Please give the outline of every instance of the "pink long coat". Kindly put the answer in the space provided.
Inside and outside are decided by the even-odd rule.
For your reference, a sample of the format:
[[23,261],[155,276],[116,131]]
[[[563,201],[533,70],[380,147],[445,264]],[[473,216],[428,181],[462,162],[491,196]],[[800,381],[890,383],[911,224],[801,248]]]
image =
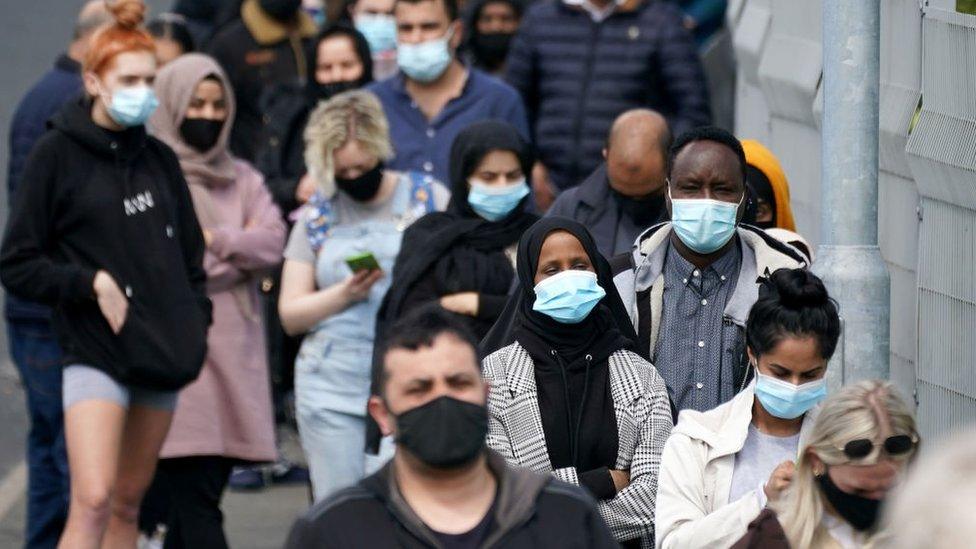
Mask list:
[[[161,452],[162,458],[210,455],[230,457],[259,462],[276,460],[275,436],[265,338],[257,286],[260,276],[281,262],[286,229],[259,172],[245,162],[236,161],[238,179],[230,185],[207,188],[213,206],[223,220],[220,226],[202,227],[212,233],[213,238],[205,257],[205,266],[208,276],[208,293],[213,302],[213,322],[208,333],[208,354],[199,378],[180,392],[173,422]],[[239,285],[245,285],[247,292],[231,291]],[[249,308],[240,303],[247,300],[251,303]]]

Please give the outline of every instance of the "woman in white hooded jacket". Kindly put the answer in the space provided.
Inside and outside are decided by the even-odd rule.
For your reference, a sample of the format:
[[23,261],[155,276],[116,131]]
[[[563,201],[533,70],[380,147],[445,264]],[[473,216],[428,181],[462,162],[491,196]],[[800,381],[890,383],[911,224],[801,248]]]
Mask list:
[[683,410],[663,452],[657,497],[655,531],[657,548],[684,548],[729,547],[744,535],[748,525],[771,500],[776,500],[789,485],[796,457],[816,413],[815,407],[826,395],[825,372],[840,335],[840,322],[836,305],[817,276],[801,269],[780,269],[761,282],[759,298],[751,310],[746,327],[749,359],[756,372],[753,382],[730,401],[707,412]]

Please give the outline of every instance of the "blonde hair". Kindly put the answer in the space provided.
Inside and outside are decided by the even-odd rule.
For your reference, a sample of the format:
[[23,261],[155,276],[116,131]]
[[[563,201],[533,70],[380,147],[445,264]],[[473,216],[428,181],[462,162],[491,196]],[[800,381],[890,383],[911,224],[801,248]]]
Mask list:
[[382,161],[386,161],[393,157],[393,151],[390,141],[388,123],[380,103],[376,96],[366,91],[356,90],[339,94],[325,102],[321,102],[311,114],[304,133],[305,145],[305,159],[309,172],[327,198],[333,196],[335,191],[334,152],[352,140],[356,140],[367,152],[376,156]]
[[885,537],[877,545],[886,549],[905,549],[921,547],[936,549],[947,549],[971,546],[976,536],[976,524],[973,520],[973,507],[976,502],[976,427],[972,426],[957,433],[936,451],[929,450],[921,459],[907,481],[892,498],[887,508],[884,522],[886,529]]
[[826,465],[837,465],[850,462],[842,450],[845,444],[856,439],[876,440],[883,417],[887,418],[893,434],[917,434],[915,420],[910,408],[888,381],[869,380],[843,387],[826,400],[816,419],[806,446],[801,453],[791,486],[780,500],[770,505],[776,512],[792,548],[803,549],[822,546],[826,542],[828,534],[822,523],[824,504],[813,467],[812,457],[813,453]]

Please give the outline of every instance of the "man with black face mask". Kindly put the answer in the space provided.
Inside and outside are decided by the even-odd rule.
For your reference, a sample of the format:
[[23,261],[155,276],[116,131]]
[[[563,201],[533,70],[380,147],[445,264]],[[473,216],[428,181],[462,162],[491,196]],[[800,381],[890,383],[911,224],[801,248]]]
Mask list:
[[466,6],[465,25],[467,39],[466,52],[471,65],[495,76],[501,76],[504,70],[505,62],[510,44],[518,28],[522,13],[522,4],[515,0],[478,0]]
[[667,156],[672,137],[666,119],[657,112],[645,109],[635,109],[623,113],[613,123],[603,153],[605,161],[582,184],[561,193],[549,211],[548,216],[569,217],[587,226],[596,241],[599,251],[607,258],[629,251],[640,233],[658,223],[667,221],[668,217],[664,202],[666,183]]
[[308,77],[306,54],[311,39],[318,31],[312,19],[301,10],[301,0],[245,0],[241,6],[240,18],[228,24],[214,36],[209,46],[209,52],[221,65],[232,81],[238,112],[231,136],[231,151],[237,156],[251,162],[255,161],[262,128],[262,118],[266,114],[262,106],[262,96],[276,85],[304,83]]
[[527,547],[617,547],[591,499],[579,489],[549,477],[506,466],[503,458],[487,450],[485,440],[488,428],[487,385],[483,382],[475,342],[465,327],[437,306],[428,306],[403,318],[389,332],[392,338],[385,342],[381,365],[374,369],[375,382],[382,395],[371,397],[368,409],[385,434],[396,437],[396,456],[376,474],[316,505],[294,525],[286,545],[287,549],[383,547],[434,548]]

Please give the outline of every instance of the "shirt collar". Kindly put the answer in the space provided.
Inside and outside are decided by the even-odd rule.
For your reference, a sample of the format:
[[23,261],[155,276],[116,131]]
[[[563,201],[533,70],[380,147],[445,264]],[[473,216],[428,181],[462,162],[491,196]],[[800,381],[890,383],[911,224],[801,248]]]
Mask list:
[[[257,0],[246,0],[243,4],[241,10],[241,19],[247,29],[258,44],[263,47],[271,46],[287,39],[295,33],[301,38],[310,38],[316,35],[318,29],[311,17],[303,11],[298,12],[296,24],[288,25],[276,20],[262,10]],[[300,71],[304,69],[300,67]]]
[[[738,275],[738,268],[740,253],[738,236],[733,236],[736,245],[730,247],[722,256],[707,267],[703,271],[715,273],[722,281],[735,280]],[[684,279],[700,270],[680,254],[677,249],[669,239],[667,244],[668,248],[665,261],[665,275],[674,278]]]
[[[406,77],[402,71],[397,71],[389,80],[390,84],[393,90],[404,98],[409,101],[413,101],[406,89]],[[466,73],[463,87],[460,95],[451,99],[453,100],[468,94],[472,86],[476,84],[472,82],[477,78],[476,73],[479,71],[468,65],[464,65],[464,69]]]

